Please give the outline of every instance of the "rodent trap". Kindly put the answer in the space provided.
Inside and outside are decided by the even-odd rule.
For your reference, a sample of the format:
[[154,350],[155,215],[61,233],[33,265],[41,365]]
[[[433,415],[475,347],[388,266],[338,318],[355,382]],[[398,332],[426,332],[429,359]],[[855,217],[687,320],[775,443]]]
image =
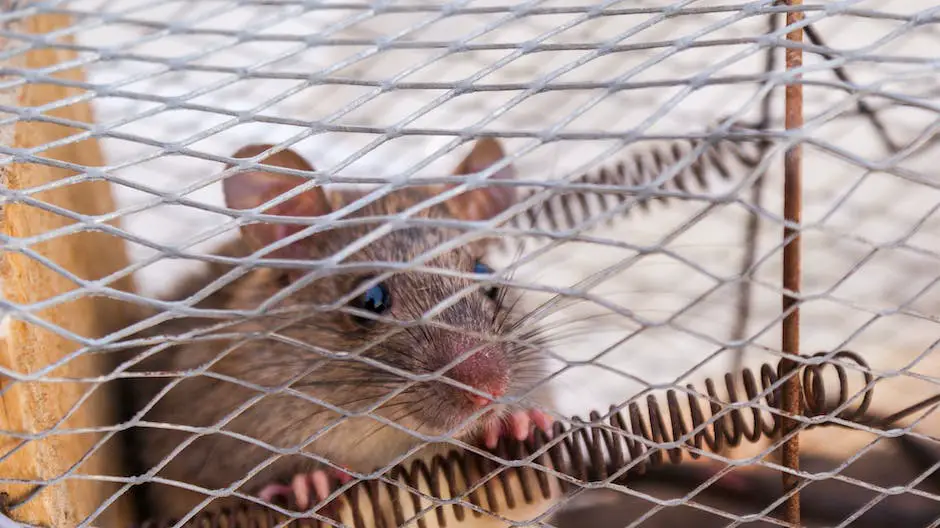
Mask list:
[[936,268],[936,77],[937,10],[926,1],[720,4],[712,2],[387,2],[74,0],[6,3],[2,21],[3,207],[2,483],[4,520],[45,527],[504,526],[668,526],[672,525],[881,526],[890,518],[912,526],[936,524]]

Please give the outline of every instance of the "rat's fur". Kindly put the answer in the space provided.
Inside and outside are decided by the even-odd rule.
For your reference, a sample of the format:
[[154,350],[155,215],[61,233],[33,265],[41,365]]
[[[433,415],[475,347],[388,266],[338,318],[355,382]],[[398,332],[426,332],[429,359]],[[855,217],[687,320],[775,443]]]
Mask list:
[[[232,336],[179,345],[161,352],[137,366],[135,370],[180,372],[210,364],[211,375],[188,376],[172,389],[143,417],[146,421],[193,427],[211,427],[253,398],[264,395],[221,428],[262,444],[220,433],[201,436],[175,456],[158,476],[211,489],[226,488],[270,457],[277,459],[239,489],[251,495],[265,484],[319,466],[316,461],[302,455],[278,456],[272,449],[291,450],[307,443],[303,450],[362,473],[380,469],[423,441],[367,416],[345,418],[312,400],[322,401],[350,412],[362,412],[406,383],[404,378],[354,359],[327,359],[320,352],[345,353],[363,350],[360,355],[410,373],[425,374],[444,368],[465,352],[480,346],[479,352],[447,373],[463,369],[458,381],[475,386],[496,375],[509,379],[509,397],[532,389],[522,383],[536,378],[542,361],[537,349],[520,344],[498,343],[479,336],[504,333],[513,322],[501,300],[494,301],[477,288],[432,318],[450,329],[424,324],[404,328],[380,342],[375,341],[398,324],[378,322],[363,324],[345,311],[311,309],[251,318],[217,332]],[[464,423],[474,409],[459,388],[439,382],[415,383],[372,413],[421,434],[437,436],[454,430],[465,437],[479,425]],[[373,223],[324,231],[288,247],[288,258],[326,258],[383,224],[383,218],[422,202],[434,193],[432,189],[402,189],[366,205],[351,217],[380,217]],[[384,282],[392,296],[392,308],[384,316],[411,323],[475,282],[469,279],[413,271],[395,274]],[[396,229],[344,259],[342,263],[365,262],[412,262],[415,258],[460,234],[453,230],[421,226]],[[250,272],[205,300],[200,307],[251,311],[304,274],[298,271],[264,268]],[[369,273],[343,273],[324,276],[286,298],[276,308],[329,305],[355,288]],[[146,470],[159,463],[193,433],[162,428],[147,428],[137,432],[137,446]],[[500,196],[470,193],[461,200],[426,208],[416,216],[427,218],[479,217],[492,214]],[[158,484],[150,491],[151,504],[161,515],[182,516],[206,496]],[[470,273],[482,255],[483,245],[469,244],[427,260],[423,266]],[[226,250],[231,256],[243,255],[283,235],[246,228],[244,237]],[[170,321],[151,330],[152,335],[180,335],[219,321],[192,318]],[[165,381],[146,381],[133,379],[139,407],[149,402]],[[294,216],[305,207],[336,208],[321,196],[312,196],[308,202],[297,201],[282,213]],[[183,298],[199,288],[193,281],[185,286]],[[264,387],[262,392],[219,377]],[[482,170],[464,163],[459,170]],[[258,336],[244,341],[243,336],[251,332]],[[251,198],[261,204],[267,200],[263,196]],[[288,386],[291,390],[265,394]]]

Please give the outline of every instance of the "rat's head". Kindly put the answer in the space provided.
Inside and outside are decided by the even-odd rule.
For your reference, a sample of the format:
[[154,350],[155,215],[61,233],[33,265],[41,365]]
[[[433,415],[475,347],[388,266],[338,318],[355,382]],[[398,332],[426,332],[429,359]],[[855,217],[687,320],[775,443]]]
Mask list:
[[[407,389],[375,412],[427,435],[457,430],[468,431],[480,425],[467,420],[482,409],[503,410],[490,400],[528,391],[523,381],[531,381],[540,364],[538,351],[517,339],[504,338],[517,319],[508,314],[505,291],[489,286],[470,276],[455,276],[453,272],[489,274],[483,246],[479,241],[444,250],[437,249],[463,232],[426,224],[397,227],[341,259],[341,264],[360,264],[365,266],[320,277],[287,298],[283,304],[301,308],[301,320],[279,332],[324,350],[339,353],[350,352],[414,375],[443,374],[416,381],[355,359],[330,361],[294,386],[340,404],[357,401],[346,409],[357,409],[408,385]],[[330,258],[386,224],[397,215],[449,188],[405,188],[384,196],[344,217],[371,221],[319,232],[273,252],[269,257],[304,260]],[[487,221],[513,204],[516,195],[513,187],[489,185],[469,190],[437,204],[426,206],[412,218]],[[254,209],[305,182],[303,178],[258,170],[240,172],[224,181],[227,205],[234,209]],[[318,186],[263,212],[267,214],[302,217],[320,217],[344,205],[331,198]],[[256,251],[299,232],[303,225],[254,223],[242,227],[243,236]],[[503,159],[504,152],[496,140],[485,139],[478,142],[454,173],[470,174],[486,170]],[[287,149],[264,159],[262,163],[307,171],[314,169],[297,154]],[[384,277],[387,271],[368,270],[368,263],[412,264],[422,258],[421,266],[432,271],[406,270]],[[310,271],[265,270],[279,289],[294,283]],[[341,310],[312,309],[304,314],[303,306],[322,306],[347,297],[351,299]],[[268,150],[269,145],[254,145],[240,150],[235,157],[254,157]],[[507,165],[490,176],[499,179],[512,178],[514,169]],[[259,291],[251,302],[262,302],[271,291]],[[323,356],[307,351],[309,361],[322,363]]]

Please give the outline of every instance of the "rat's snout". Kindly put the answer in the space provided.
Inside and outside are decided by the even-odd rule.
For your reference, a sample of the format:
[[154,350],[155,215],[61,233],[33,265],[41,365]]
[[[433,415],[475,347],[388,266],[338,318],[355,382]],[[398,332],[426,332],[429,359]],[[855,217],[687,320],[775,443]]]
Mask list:
[[450,363],[456,358],[465,356],[470,350],[476,350],[444,374],[449,378],[473,388],[491,397],[490,398],[461,389],[452,385],[448,388],[458,392],[457,396],[475,408],[483,407],[491,403],[493,398],[500,398],[507,393],[509,386],[509,366],[502,346],[498,344],[468,343],[463,340],[457,340],[461,344],[452,348],[452,354],[444,354],[451,359],[442,363],[446,365]]

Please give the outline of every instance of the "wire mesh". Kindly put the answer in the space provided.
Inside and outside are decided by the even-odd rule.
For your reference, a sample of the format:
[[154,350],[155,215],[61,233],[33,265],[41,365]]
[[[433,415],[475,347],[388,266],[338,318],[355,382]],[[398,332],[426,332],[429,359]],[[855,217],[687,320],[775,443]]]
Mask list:
[[[27,443],[38,436],[96,434],[95,453],[131,432],[142,464],[120,475],[89,475],[79,464],[41,480],[1,474],[0,483],[54,486],[72,480],[115,481],[119,488],[76,526],[93,526],[119,498],[152,487],[199,496],[170,495],[150,510],[185,521],[226,496],[255,501],[266,482],[289,482],[294,472],[351,465],[357,480],[388,482],[387,469],[420,455],[428,444],[474,450],[476,436],[453,436],[460,417],[448,399],[469,389],[482,399],[499,361],[480,361],[473,353],[507,354],[515,389],[505,396],[510,408],[535,408],[564,425],[590,411],[628,403],[746,366],[781,360],[784,152],[800,144],[803,157],[801,351],[856,351],[867,363],[845,368],[873,375],[879,390],[871,408],[885,416],[936,392],[937,221],[938,31],[940,9],[927,0],[809,2],[796,9],[779,2],[490,0],[386,2],[283,0],[55,0],[9,3],[1,16],[4,92],[32,85],[69,85],[79,94],[41,107],[3,98],[3,165],[63,166],[74,175],[30,189],[4,189],[3,199],[69,217],[75,224],[27,238],[5,233],[4,250],[28,256],[69,277],[81,288],[28,306],[3,301],[6,317],[42,326],[77,342],[74,353],[26,374],[3,369],[5,392],[24,383],[78,383],[90,393],[112,382],[149,397],[119,423],[88,430],[59,426],[43,432],[7,430],[7,436]],[[788,496],[777,487],[770,502],[714,505],[707,496],[747,469],[783,473],[775,439],[701,455],[717,467],[693,487],[666,475],[672,495],[646,483],[591,482],[524,519],[482,511],[508,525],[577,526],[568,512],[581,512],[600,526],[668,526],[672,516],[704,515],[714,525],[782,524],[777,509]],[[799,490],[838,484],[867,498],[841,511],[833,502],[826,525],[863,525],[900,495],[925,501],[913,509],[940,521],[936,490],[925,489],[935,462],[889,485],[846,475],[865,457],[884,456],[897,435],[931,443],[939,423],[928,407],[913,423],[892,431],[809,428],[821,418],[797,418],[803,452],[822,461],[799,470]],[[87,281],[42,256],[42,243],[82,231],[101,231],[127,247],[132,264],[106,280]],[[112,297],[143,313],[137,323],[102,337],[77,336],[36,315],[43,308],[87,295]],[[42,200],[42,192],[89,181],[109,181],[118,206],[107,216],[64,211]],[[265,168],[304,185],[272,194],[261,177],[244,179],[266,159],[261,150],[236,158],[239,148],[268,144],[267,154],[295,152],[314,167],[293,162]],[[55,162],[50,149],[91,138],[103,146],[105,166],[76,166]],[[69,127],[72,132],[54,143],[18,149],[9,128],[24,122]],[[785,70],[786,12],[803,14],[803,67]],[[56,370],[92,354],[115,359],[115,368],[104,376],[62,377]],[[785,131],[783,86],[802,85],[804,125]],[[72,50],[76,57],[49,68],[32,68],[22,57],[35,49]],[[29,34],[22,24],[36,16],[64,16],[69,23],[51,33]],[[389,294],[397,322],[382,318],[376,332],[363,299],[373,302]],[[91,125],[68,120],[52,112],[86,101],[95,107]],[[471,151],[495,137],[505,157],[478,162]],[[273,505],[279,512],[336,525],[325,508],[300,512]],[[441,192],[403,205],[393,199],[420,185]],[[310,205],[319,186],[348,202]],[[511,197],[495,214],[474,218],[474,207],[492,207]],[[135,278],[134,293],[113,286],[124,275]],[[57,74],[80,68],[86,80],[66,80]],[[271,247],[242,247],[252,233]],[[625,507],[602,522],[607,504]],[[37,498],[25,492],[9,512]],[[190,469],[174,469],[189,451]],[[816,501],[803,508],[818,517]]]

